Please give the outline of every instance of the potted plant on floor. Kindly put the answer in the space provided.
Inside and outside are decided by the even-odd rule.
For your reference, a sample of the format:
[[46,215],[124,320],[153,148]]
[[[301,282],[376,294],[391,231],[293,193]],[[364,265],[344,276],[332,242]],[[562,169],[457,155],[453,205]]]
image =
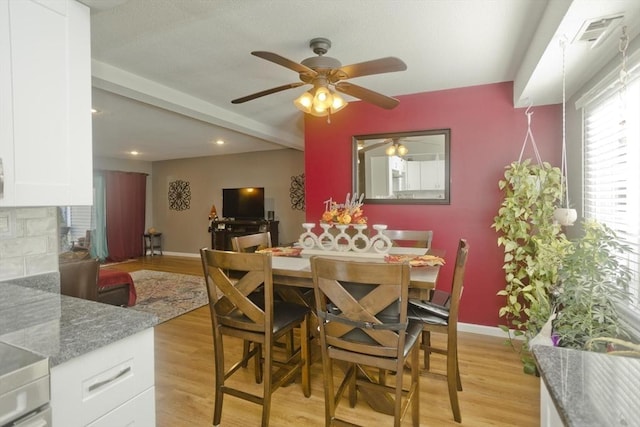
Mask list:
[[552,302],[550,296],[551,285],[557,282],[560,263],[570,244],[562,232],[561,226],[553,220],[553,214],[561,194],[561,170],[546,163],[531,164],[530,160],[512,162],[506,169],[503,179],[499,181],[499,188],[504,194],[504,199],[492,226],[499,234],[498,245],[504,247],[505,288],[497,294],[505,297],[505,304],[499,311],[499,316],[506,319],[507,324],[500,327],[508,334],[510,343],[516,348],[513,337],[524,337],[524,343],[519,348],[526,373],[535,373],[535,364],[528,350],[528,343],[542,328],[552,314]]

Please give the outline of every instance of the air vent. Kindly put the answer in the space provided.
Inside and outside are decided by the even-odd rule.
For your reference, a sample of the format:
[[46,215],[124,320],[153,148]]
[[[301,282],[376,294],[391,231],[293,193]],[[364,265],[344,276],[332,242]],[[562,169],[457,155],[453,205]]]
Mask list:
[[586,21],[582,26],[580,30],[574,39],[574,42],[587,42],[592,44],[592,48],[598,45],[611,33],[613,29],[617,27],[623,18],[623,14],[597,18]]

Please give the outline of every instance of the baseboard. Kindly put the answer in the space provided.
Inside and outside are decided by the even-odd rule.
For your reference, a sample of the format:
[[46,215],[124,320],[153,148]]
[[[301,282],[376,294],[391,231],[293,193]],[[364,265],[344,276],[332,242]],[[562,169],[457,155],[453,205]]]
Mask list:
[[486,326],[467,323],[458,322],[458,332],[465,332],[497,337],[506,338],[507,337],[504,331],[497,327]]
[[197,253],[186,253],[174,252],[170,252],[164,251],[163,254],[166,255],[174,256],[185,257],[199,258],[201,254]]
[[[482,335],[498,337],[508,339],[508,337],[504,331],[498,327],[493,327],[489,326],[464,323],[458,322],[458,332],[464,332],[473,333]],[[519,341],[524,340],[524,336],[514,336],[512,332],[511,335],[512,339]]]

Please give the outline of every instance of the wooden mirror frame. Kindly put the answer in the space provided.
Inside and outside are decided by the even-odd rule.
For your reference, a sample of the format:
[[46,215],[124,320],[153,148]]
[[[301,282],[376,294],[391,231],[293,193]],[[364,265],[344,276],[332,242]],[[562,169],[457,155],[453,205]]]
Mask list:
[[[364,203],[371,204],[450,204],[450,129],[427,130],[352,136],[353,181],[352,188],[353,194],[360,195],[364,193]],[[395,142],[405,146],[408,150],[407,154],[400,156],[389,156],[384,151]],[[375,171],[376,181],[366,182],[374,174],[370,165],[374,158],[386,163],[385,169]],[[429,172],[428,178],[416,178],[420,168]],[[380,192],[377,196],[371,187],[375,182]],[[390,164],[392,157],[395,164]],[[419,165],[412,165],[419,162]],[[409,172],[410,167],[413,172]]]

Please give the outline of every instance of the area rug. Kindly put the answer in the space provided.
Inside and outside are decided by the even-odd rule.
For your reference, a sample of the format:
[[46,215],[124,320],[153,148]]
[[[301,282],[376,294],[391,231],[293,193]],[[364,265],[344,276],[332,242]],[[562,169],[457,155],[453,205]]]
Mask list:
[[147,270],[138,270],[130,273],[135,285],[137,294],[137,303],[131,309],[147,312],[156,315],[161,323],[208,304],[208,298],[203,277]]

